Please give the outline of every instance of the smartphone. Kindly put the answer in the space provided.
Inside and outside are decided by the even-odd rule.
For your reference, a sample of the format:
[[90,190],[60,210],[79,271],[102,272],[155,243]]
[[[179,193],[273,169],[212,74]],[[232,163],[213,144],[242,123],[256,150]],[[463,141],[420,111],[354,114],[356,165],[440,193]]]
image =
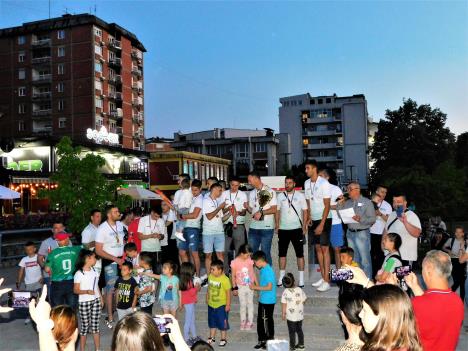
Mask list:
[[35,297],[32,292],[28,291],[10,291],[9,294],[8,306],[14,308],[29,308],[29,304],[31,300]]
[[403,210],[403,206],[397,206],[396,211],[397,217],[400,218],[402,217],[404,211]]
[[168,317],[159,316],[155,316],[153,319],[155,322],[160,333],[169,333],[171,332],[170,328],[167,328],[167,325],[171,323],[172,323],[172,319]]
[[352,271],[348,269],[342,268],[340,269],[332,269],[330,272],[330,280],[333,281],[345,281],[353,278],[354,276]]
[[412,267],[410,266],[400,266],[402,267],[397,267],[395,271],[397,277],[400,279],[408,275],[412,272]]

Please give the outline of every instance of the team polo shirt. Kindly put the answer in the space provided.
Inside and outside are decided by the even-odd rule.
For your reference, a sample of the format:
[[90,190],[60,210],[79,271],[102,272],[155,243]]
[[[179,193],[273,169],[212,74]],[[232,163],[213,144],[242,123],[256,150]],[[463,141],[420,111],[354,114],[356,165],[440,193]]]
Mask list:
[[[277,199],[276,192],[272,190],[267,186],[263,185],[262,189],[260,190],[254,189],[250,191],[249,198],[249,205],[252,209],[252,217],[256,213],[260,211],[260,206],[259,202],[258,195],[261,190],[269,191],[271,195],[271,200],[263,207],[263,211],[277,205]],[[252,220],[250,223],[250,228],[255,229],[264,229],[269,230],[274,229],[275,225],[275,221],[274,214],[270,214],[268,215],[264,215],[264,219],[259,221],[260,220]]]
[[122,257],[124,253],[124,234],[123,227],[122,223],[118,221],[115,225],[111,225],[106,221],[99,226],[97,231],[96,238],[96,243],[103,243],[103,251],[113,256],[118,257]]
[[[234,205],[237,212],[240,212],[244,210],[244,203],[248,203],[248,199],[246,194],[242,191],[238,190],[237,192],[233,193],[229,190],[225,190],[222,195],[222,198],[226,204],[226,207]],[[236,218],[236,224],[245,224],[245,216],[239,216],[239,214]],[[227,221],[229,223],[233,223],[233,218],[231,215]]]
[[[138,228],[138,232],[146,236],[154,234],[161,234],[167,237],[167,232],[164,220],[161,217],[155,220],[151,218],[151,214],[147,216],[143,217],[140,220]],[[161,251],[161,240],[154,238],[150,238],[145,240],[141,240],[142,244],[142,251],[157,252]]]
[[76,261],[83,246],[66,246],[64,247],[59,247],[53,250],[48,256],[46,261],[45,266],[50,268],[52,272],[51,276],[51,280],[55,282],[70,280],[74,279],[75,267]]
[[203,196],[204,195],[200,194],[196,197],[193,197],[189,212],[189,213],[193,213],[196,207],[200,209],[199,215],[194,219],[188,219],[187,218],[185,227],[188,228],[196,228],[200,229],[201,227],[201,220],[203,213]]
[[[325,208],[324,199],[331,199],[331,188],[330,184],[327,180],[320,176],[319,175],[315,182],[312,182],[311,179],[307,179],[304,184],[305,196],[306,200],[310,200],[310,211],[311,217],[313,221],[320,220],[322,219],[323,212]],[[331,210],[327,218],[331,218]]]
[[302,228],[301,220],[303,222],[303,211],[307,209],[307,205],[305,197],[303,193],[298,191],[294,191],[290,193],[284,192],[278,194],[277,200],[280,212],[280,216],[279,229],[284,230],[290,230]]
[[206,215],[215,211],[218,207],[218,201],[210,196],[204,198],[203,203],[203,235],[209,235],[224,234],[224,229],[222,220],[223,214],[222,210],[218,211],[216,215],[210,220],[206,216]]

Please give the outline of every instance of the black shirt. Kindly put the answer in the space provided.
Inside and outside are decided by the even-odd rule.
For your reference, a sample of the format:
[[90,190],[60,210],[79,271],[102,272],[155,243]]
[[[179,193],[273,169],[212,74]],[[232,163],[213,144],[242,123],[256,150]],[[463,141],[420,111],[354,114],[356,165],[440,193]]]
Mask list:
[[119,277],[116,282],[114,288],[118,289],[117,308],[120,309],[126,309],[131,308],[134,299],[135,293],[135,288],[139,286],[133,277],[129,278],[131,279],[126,280],[121,277]]

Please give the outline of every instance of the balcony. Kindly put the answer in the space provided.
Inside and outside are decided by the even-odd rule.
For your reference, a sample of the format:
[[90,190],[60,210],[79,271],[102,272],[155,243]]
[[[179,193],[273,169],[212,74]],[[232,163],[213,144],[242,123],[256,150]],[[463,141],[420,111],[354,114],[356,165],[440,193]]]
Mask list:
[[51,98],[51,92],[49,91],[47,92],[33,92],[32,97],[33,100],[46,100]]
[[121,67],[121,59],[119,58],[113,58],[115,59],[109,60],[109,66],[117,67]]
[[136,140],[142,140],[140,139],[144,138],[144,136],[142,132],[138,131],[133,134],[133,139]]
[[44,57],[40,57],[32,58],[32,64],[38,64],[49,63],[51,59],[51,57],[49,56],[42,56]]
[[308,145],[304,145],[304,148],[306,148],[310,150],[330,149],[332,149],[336,148],[337,144],[336,146],[337,143],[319,143],[313,144],[309,143]]
[[119,108],[115,110],[110,110],[109,115],[110,118],[113,118],[118,120],[123,118],[123,114],[122,109]]
[[138,67],[133,66],[132,69],[132,74],[136,75],[136,76],[140,77],[142,76],[142,72],[139,68],[138,70]]
[[315,157],[311,157],[314,159],[318,162],[336,162],[336,161],[341,159],[340,157],[336,156],[317,156]]
[[335,133],[335,131],[333,130],[314,130],[310,131],[311,130],[303,132],[303,135],[312,136],[317,136],[334,135]]
[[50,74],[45,74],[43,75],[33,76],[32,80],[33,84],[37,84],[50,83],[52,79],[52,75]]
[[143,99],[141,98],[135,98],[137,99],[133,99],[132,104],[133,106],[138,107],[142,106],[143,104]]
[[52,132],[52,126],[41,126],[39,127],[35,127],[32,132],[35,134],[51,134]]
[[115,85],[122,84],[122,77],[120,75],[116,75],[114,76],[109,78],[108,82],[110,83],[108,84],[113,84]]
[[46,39],[34,40],[31,43],[31,45],[34,47],[39,47],[50,46],[51,44],[51,39],[49,38],[44,38]]
[[110,38],[108,44],[109,48],[115,50],[121,50],[121,42],[115,39]]
[[42,110],[36,110],[32,111],[32,116],[35,117],[41,117],[48,116],[52,113],[52,109],[44,109]]
[[132,84],[132,89],[138,92],[142,92],[143,90],[143,86],[141,82],[136,82]]
[[136,50],[132,50],[131,56],[132,58],[141,60],[142,58],[142,53]]
[[133,116],[133,121],[135,124],[139,124],[139,125],[143,124],[144,120],[143,114],[141,113],[134,113]]

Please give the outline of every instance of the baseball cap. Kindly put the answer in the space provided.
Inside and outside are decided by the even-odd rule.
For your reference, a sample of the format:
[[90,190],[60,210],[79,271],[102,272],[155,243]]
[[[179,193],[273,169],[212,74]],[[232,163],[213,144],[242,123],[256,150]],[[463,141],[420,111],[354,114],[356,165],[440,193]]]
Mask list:
[[61,241],[66,239],[70,237],[70,234],[65,232],[59,232],[54,235],[54,237],[56,240]]

